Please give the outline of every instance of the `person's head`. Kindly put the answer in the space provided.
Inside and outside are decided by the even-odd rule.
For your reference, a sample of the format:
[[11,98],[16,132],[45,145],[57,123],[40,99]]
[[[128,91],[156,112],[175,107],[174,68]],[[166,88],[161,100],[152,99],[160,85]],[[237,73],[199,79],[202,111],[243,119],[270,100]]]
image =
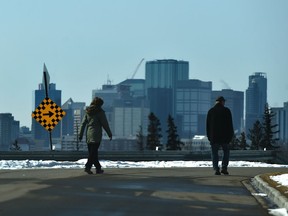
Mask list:
[[89,115],[92,115],[100,111],[101,110],[101,106],[105,103],[104,102],[101,98],[97,97],[95,97],[92,101],[90,105],[90,106],[87,107],[86,110]]
[[90,106],[101,107],[104,103],[104,102],[101,98],[97,97],[95,97],[92,101],[90,105]]
[[220,104],[224,105],[226,100],[225,99],[223,96],[220,96],[216,98],[216,103],[222,103]]

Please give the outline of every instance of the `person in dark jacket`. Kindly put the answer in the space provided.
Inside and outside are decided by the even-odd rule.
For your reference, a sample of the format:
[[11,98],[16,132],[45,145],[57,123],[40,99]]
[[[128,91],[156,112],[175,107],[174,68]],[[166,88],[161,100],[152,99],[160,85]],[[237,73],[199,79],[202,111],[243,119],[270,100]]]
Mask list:
[[[221,96],[216,99],[216,104],[208,112],[206,122],[206,131],[209,142],[210,141],[212,152],[212,156],[213,168],[215,171],[215,175],[221,175],[221,173],[225,175],[229,174],[227,170],[229,162],[229,156],[230,152],[229,148],[229,144],[234,134],[232,118],[231,112],[229,108],[225,107],[225,100],[223,96]],[[219,160],[218,152],[220,147],[222,147],[223,153],[221,172],[218,164]]]
[[102,138],[102,127],[112,141],[112,134],[105,114],[104,110],[101,108],[104,102],[101,98],[95,97],[88,108],[87,106],[86,112],[80,127],[79,140],[82,140],[85,129],[86,127],[86,140],[88,148],[88,157],[87,162],[85,165],[85,171],[89,174],[94,174],[91,170],[93,164],[96,168],[96,174],[100,174],[104,172],[101,168],[101,165],[98,159],[98,149],[100,145]]

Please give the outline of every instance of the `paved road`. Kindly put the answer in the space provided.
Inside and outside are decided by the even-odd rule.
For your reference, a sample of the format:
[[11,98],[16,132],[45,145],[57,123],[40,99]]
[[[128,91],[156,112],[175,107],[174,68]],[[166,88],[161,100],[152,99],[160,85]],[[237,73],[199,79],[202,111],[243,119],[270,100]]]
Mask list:
[[252,195],[243,183],[249,183],[250,179],[259,174],[280,171],[287,171],[287,168],[229,168],[231,175],[227,176],[215,176],[211,168],[151,168],[133,169],[105,169],[105,175],[87,175],[82,170],[76,169],[0,170],[0,216],[7,216],[40,216],[59,216],[79,216],[91,215],[120,216],[124,215],[130,216],[143,215],[156,216],[163,215],[167,216],[198,215],[203,216],[207,215],[258,216],[268,215],[267,210]]

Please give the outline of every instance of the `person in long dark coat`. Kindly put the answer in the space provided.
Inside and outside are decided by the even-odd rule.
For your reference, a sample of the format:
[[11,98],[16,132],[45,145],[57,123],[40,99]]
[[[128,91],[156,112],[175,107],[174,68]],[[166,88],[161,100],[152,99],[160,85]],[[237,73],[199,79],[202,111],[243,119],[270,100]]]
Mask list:
[[88,148],[88,157],[87,162],[85,165],[85,171],[89,174],[94,174],[91,170],[93,164],[96,168],[96,173],[99,174],[105,172],[101,169],[101,165],[98,158],[98,149],[100,145],[102,138],[102,127],[112,141],[112,135],[106,116],[105,111],[101,108],[104,102],[101,98],[95,97],[88,108],[87,106],[86,112],[80,127],[79,140],[82,140],[85,129],[86,127],[86,140]]
[[[231,112],[229,108],[225,107],[225,98],[221,96],[216,99],[216,104],[208,112],[206,122],[206,131],[209,142],[210,141],[212,152],[212,156],[213,168],[215,171],[215,175],[221,175],[221,173],[227,175],[229,174],[227,170],[229,162],[229,153],[230,155],[229,144],[232,139],[234,134],[232,118]],[[219,159],[218,152],[220,147],[222,147],[223,153],[221,172],[219,166]]]

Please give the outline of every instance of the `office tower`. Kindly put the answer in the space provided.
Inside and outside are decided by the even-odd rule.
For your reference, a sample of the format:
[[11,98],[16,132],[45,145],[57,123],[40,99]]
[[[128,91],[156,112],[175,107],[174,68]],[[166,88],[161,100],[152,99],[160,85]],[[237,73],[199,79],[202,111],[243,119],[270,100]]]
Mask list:
[[[141,127],[146,129],[148,125],[148,117],[150,111],[147,100],[140,98],[131,98],[129,99],[118,99],[114,101],[113,118],[113,130],[116,137],[119,138],[136,139],[136,137],[141,125]],[[147,130],[143,130],[143,135],[147,135]]]
[[216,98],[219,96],[223,96],[226,100],[225,105],[227,107],[231,110],[233,121],[233,125],[235,133],[235,134],[239,135],[244,129],[243,120],[244,122],[244,92],[231,90],[232,89],[224,89],[220,91],[212,91],[212,96],[211,107],[214,106]]
[[181,61],[170,59],[165,60],[160,60],[150,61],[146,62],[145,73],[145,77],[146,83],[145,92],[147,97],[150,102],[150,111],[154,113],[160,121],[163,135],[163,143],[167,142],[166,141],[167,119],[170,114],[175,119],[175,115],[176,97],[175,99],[177,85],[178,81],[187,80],[189,79],[189,62],[185,61]]
[[180,137],[183,138],[188,138],[192,139],[196,135],[206,135],[206,116],[208,111],[211,107],[212,82],[206,82],[198,80],[192,79],[193,80],[179,81],[176,92],[176,120]]
[[82,143],[79,142],[78,137],[79,132],[81,123],[85,113],[85,103],[83,102],[74,102],[71,97],[62,105],[62,109],[66,112],[65,118],[63,118],[60,124],[61,124],[62,132],[61,139],[59,143],[61,143],[61,150],[65,151],[68,150],[87,150],[86,148],[86,144]]
[[177,85],[177,81],[182,80],[188,80],[189,78],[189,62],[185,61],[179,61],[171,59],[167,59],[169,60],[160,60],[150,61],[146,62],[145,73],[146,87],[146,91],[150,88],[170,88],[175,89],[176,85]]
[[245,125],[246,133],[248,133],[249,129],[253,128],[254,123],[258,120],[262,123],[265,107],[266,102],[267,104],[267,82],[266,73],[260,72],[255,72],[253,75],[249,76],[249,85],[247,90],[246,91],[246,110]]
[[[95,97],[99,97],[103,99],[104,103],[102,106],[102,107],[104,110],[109,124],[112,131],[111,131],[114,137],[115,134],[113,130],[114,126],[113,116],[113,112],[114,100],[118,99],[120,97],[119,94],[117,85],[112,85],[108,80],[108,82],[109,83],[102,85],[102,89],[92,90],[92,97],[91,102]],[[90,104],[89,102],[89,104],[88,107]]]
[[[47,130],[41,125],[33,119],[32,120],[32,137],[35,141],[36,146],[35,146],[37,150],[49,149],[50,144],[49,141],[49,134]],[[53,101],[59,106],[61,106],[61,90],[56,90],[56,84],[52,83],[50,85],[49,83],[48,94],[49,98]],[[34,111],[43,100],[46,96],[45,94],[45,90],[43,84],[39,84],[38,88],[39,89],[34,91],[34,101],[33,109]],[[52,131],[52,139],[55,138],[60,138],[61,134],[61,124],[58,124]]]
[[19,124],[20,124],[19,121],[15,121],[14,118],[11,113],[0,113],[0,150],[5,151],[9,150],[11,146],[19,136],[20,127]]
[[62,109],[66,112],[65,118],[61,121],[62,127],[62,135],[69,136],[76,136],[80,126],[83,117],[85,113],[85,102],[74,102],[71,97],[62,105]]
[[23,136],[28,135],[28,137],[31,133],[30,128],[26,126],[22,126],[20,129],[20,135],[25,135]]
[[283,107],[277,107],[271,108],[271,110],[274,114],[274,116],[271,123],[273,125],[277,125],[279,126],[275,128],[275,131],[280,131],[273,135],[273,138],[278,139],[279,139],[279,142],[287,151],[288,147],[288,102],[285,102]]
[[[119,96],[117,90],[117,85],[112,85],[111,83],[107,83],[107,84],[102,85],[102,89],[92,90],[92,95],[91,102],[95,97],[99,97],[103,99],[104,101],[104,103],[102,107],[106,110],[104,111],[108,111],[112,109],[114,100],[118,98],[119,98]],[[90,106],[90,101],[89,104]]]
[[12,130],[11,137],[12,135],[11,139],[15,142],[15,141],[20,135],[20,123],[19,121],[15,121],[13,116],[12,126]]
[[[149,112],[149,106],[146,99],[143,98],[144,86],[143,80],[126,80],[116,85],[107,84],[102,86],[102,89],[92,91],[92,97],[99,97],[103,98],[104,102],[103,106],[114,138],[121,138],[119,139],[128,138],[136,138],[140,125],[146,131]],[[104,139],[106,134],[104,132]],[[147,119],[145,118],[147,115]]]
[[[144,87],[145,81],[140,79],[128,79],[118,84],[117,85],[117,91],[118,97],[114,99],[112,120],[113,124],[113,130],[116,137],[121,138],[129,138],[136,139],[136,137],[141,125],[141,127],[146,129],[148,124],[147,125],[148,120],[147,116],[149,115],[149,105],[144,95]],[[148,132],[144,129],[143,133],[145,136]]]
[[127,79],[124,81],[119,83],[118,85],[123,85],[131,87],[129,89],[131,96],[135,98],[138,97],[145,97],[145,80],[143,79]]

